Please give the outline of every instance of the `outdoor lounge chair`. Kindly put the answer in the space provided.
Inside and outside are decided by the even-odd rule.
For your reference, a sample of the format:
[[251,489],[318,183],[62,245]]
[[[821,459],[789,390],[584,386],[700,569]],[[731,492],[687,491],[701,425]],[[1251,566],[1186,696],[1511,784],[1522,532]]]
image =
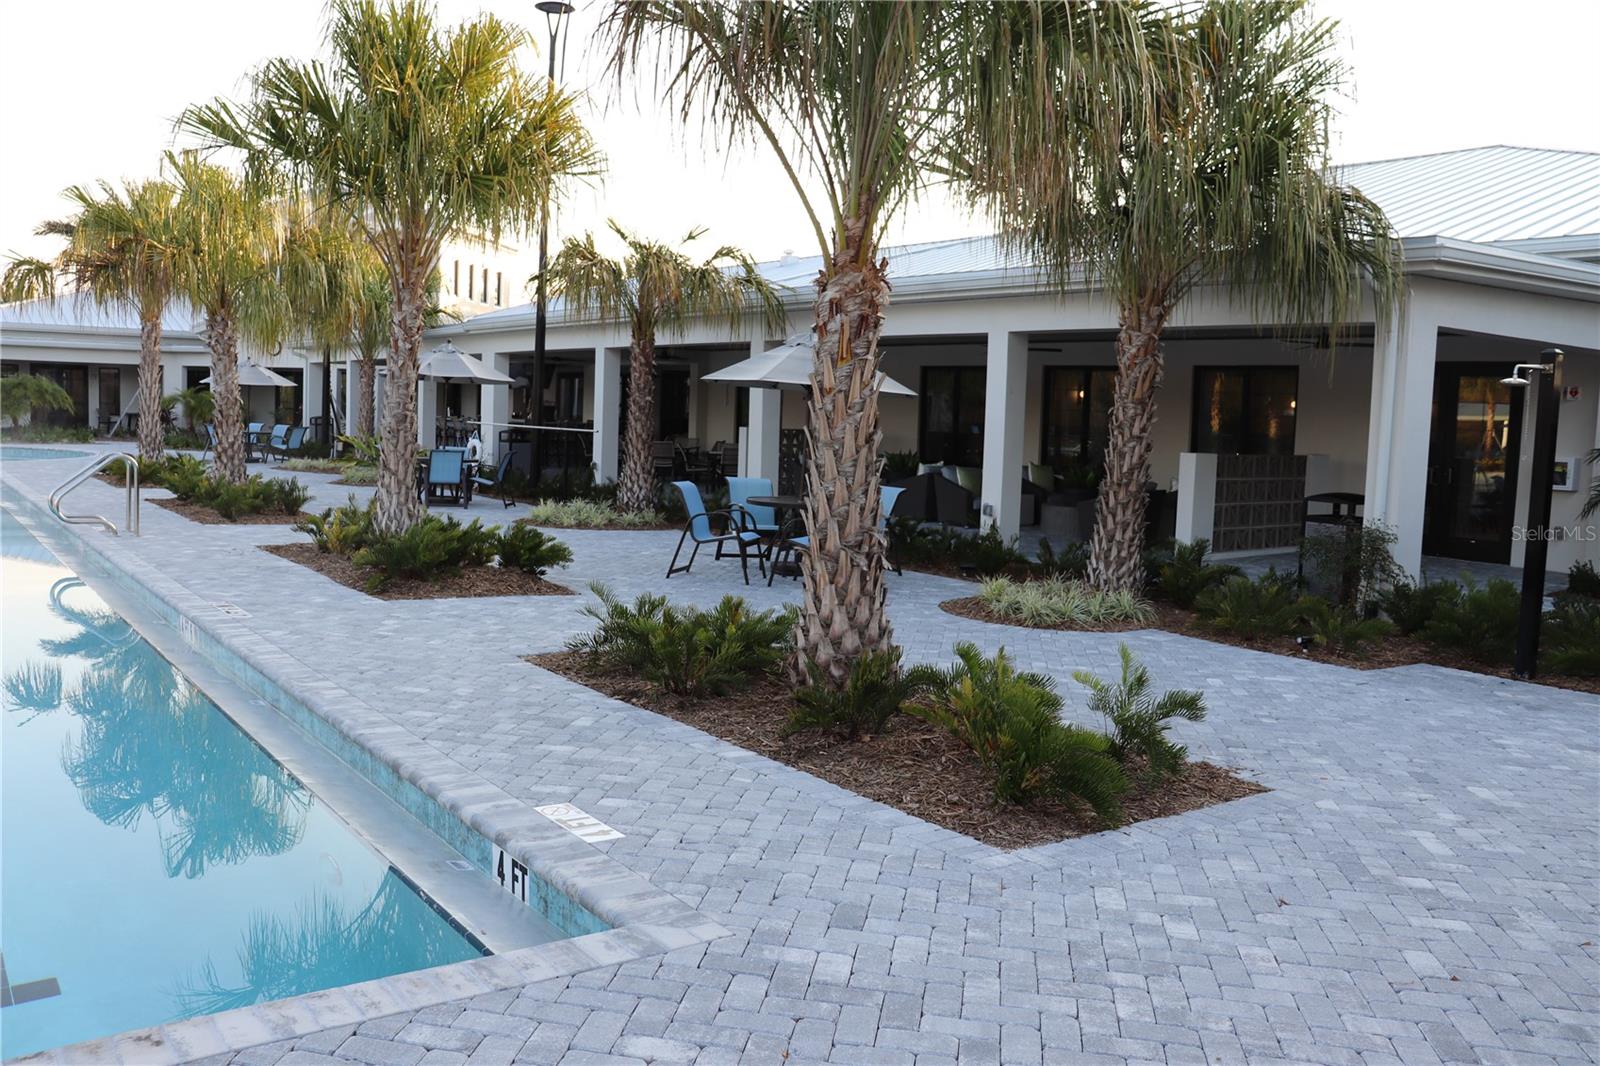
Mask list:
[[283,461],[300,450],[303,446],[307,430],[304,426],[297,425],[290,428],[281,441],[275,436],[271,444],[269,453],[270,457]]
[[779,530],[775,509],[770,506],[754,505],[748,502],[751,496],[773,496],[773,484],[770,478],[729,476],[725,478],[728,484],[730,501],[748,512],[757,531],[765,535],[776,534]]
[[513,457],[508,449],[498,463],[492,478],[478,475],[471,478],[472,483],[480,490],[486,492],[493,489],[495,494],[507,508],[513,507],[515,502],[506,491],[506,480]]
[[425,503],[444,502],[457,502],[463,507],[467,506],[465,467],[465,449],[441,448],[429,452],[425,481],[423,488]]
[[[667,571],[667,579],[676,573],[685,573],[690,570],[700,547],[707,544],[716,544],[715,559],[725,558],[725,545],[736,545],[745,583],[749,584],[748,559],[753,551],[762,576],[766,575],[764,560],[760,549],[761,535],[754,527],[748,511],[734,504],[726,510],[706,511],[698,485],[691,481],[672,482],[681,495],[689,517]],[[681,567],[677,565],[683,544],[690,539],[694,545],[689,558]],[[726,523],[728,531],[721,533],[714,531],[712,516],[720,516]]]

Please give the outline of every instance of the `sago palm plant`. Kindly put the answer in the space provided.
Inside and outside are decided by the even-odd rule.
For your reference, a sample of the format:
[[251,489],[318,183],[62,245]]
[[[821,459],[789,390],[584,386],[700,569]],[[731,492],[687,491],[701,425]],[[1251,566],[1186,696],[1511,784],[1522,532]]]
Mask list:
[[252,169],[285,175],[358,228],[384,265],[394,301],[376,521],[382,532],[398,533],[419,519],[423,509],[413,488],[419,351],[427,310],[427,285],[437,269],[444,241],[465,236],[488,241],[530,230],[550,196],[569,178],[598,172],[599,155],[569,96],[519,66],[518,54],[531,40],[527,32],[490,14],[446,28],[424,0],[331,0],[327,17],[328,58],[324,61],[272,60],[256,71],[245,102],[220,101],[186,110],[179,123],[209,147],[242,149]]
[[[597,248],[593,234],[568,239],[545,271],[549,291],[564,298],[571,312],[627,321],[631,330],[627,420],[617,502],[623,512],[649,511],[655,499],[651,449],[656,423],[656,335],[681,331],[694,319],[722,320],[733,333],[756,311],[769,332],[782,330],[786,317],[778,292],[756,269],[753,259],[744,251],[725,244],[698,262],[674,246],[639,238],[612,221],[609,227],[628,249],[622,258],[608,257]],[[681,242],[688,246],[706,232],[696,227]]]

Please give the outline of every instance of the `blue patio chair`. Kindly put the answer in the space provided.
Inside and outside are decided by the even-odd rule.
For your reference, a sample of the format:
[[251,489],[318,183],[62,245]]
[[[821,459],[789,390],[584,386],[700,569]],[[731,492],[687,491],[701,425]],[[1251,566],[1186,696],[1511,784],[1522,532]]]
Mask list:
[[506,508],[514,507],[514,501],[506,491],[506,480],[511,464],[513,456],[509,448],[497,464],[492,478],[479,475],[471,478],[473,484],[481,491],[495,490],[496,494]]
[[889,486],[881,486],[880,491],[880,515],[879,528],[885,532],[886,540],[886,549],[885,560],[897,575],[904,575],[901,567],[897,560],[890,557],[887,551],[887,537],[888,523],[899,496],[905,491],[903,487]]
[[[745,583],[749,585],[748,560],[752,549],[763,577],[766,573],[763,557],[759,546],[763,535],[754,528],[749,512],[735,504],[724,510],[706,511],[698,485],[691,481],[677,481],[672,483],[681,495],[689,517],[671,561],[666,576],[690,570],[700,547],[709,544],[716,544],[715,558],[731,557],[731,552],[725,557],[725,546],[736,545]],[[684,543],[691,540],[694,545],[689,558],[680,568],[677,564]],[[712,525],[712,516],[721,516],[725,521],[728,530],[719,534]]]
[[261,436],[265,424],[258,422],[250,422],[246,428],[243,440],[246,457],[246,461],[255,461],[259,456],[261,441]]
[[206,441],[201,457],[202,462],[216,449],[217,439],[214,425],[210,423],[206,423],[204,426]]
[[[772,563],[768,572],[768,583],[770,587],[782,561],[794,561],[798,554],[809,549],[809,537],[801,533],[790,532],[802,528],[798,519],[786,524],[785,531],[774,543],[772,550]],[[888,521],[896,501],[904,489],[900,487],[882,486],[880,490],[880,511],[879,528],[886,532]],[[886,560],[897,575],[903,574],[900,565],[886,556]],[[792,576],[798,576],[797,569]]]
[[283,447],[291,427],[286,424],[274,424],[261,450],[263,457],[270,458],[272,454]]
[[758,532],[769,535],[778,533],[779,527],[775,509],[769,506],[749,504],[750,496],[773,496],[773,484],[770,478],[729,476],[725,478],[729,487],[730,501],[748,512]]
[[423,488],[425,503],[444,502],[455,502],[466,508],[467,498],[464,489],[466,483],[465,470],[465,450],[457,448],[439,448],[429,452],[426,476]]
[[275,440],[272,447],[271,456],[281,461],[300,450],[303,445],[307,430],[304,426],[297,425],[290,428],[281,443]]

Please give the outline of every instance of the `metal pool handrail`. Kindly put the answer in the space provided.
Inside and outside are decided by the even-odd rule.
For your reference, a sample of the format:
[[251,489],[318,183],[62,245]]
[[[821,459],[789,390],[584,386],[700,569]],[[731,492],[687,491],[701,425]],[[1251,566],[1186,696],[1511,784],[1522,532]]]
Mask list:
[[140,533],[139,465],[135,455],[122,452],[111,452],[98,457],[66,480],[52,492],[49,498],[50,511],[62,522],[70,524],[99,524],[115,535],[119,533],[118,527],[108,519],[99,515],[70,515],[62,512],[61,505],[66,495],[94,474],[119,458],[124,464],[126,503],[126,529],[137,537]]

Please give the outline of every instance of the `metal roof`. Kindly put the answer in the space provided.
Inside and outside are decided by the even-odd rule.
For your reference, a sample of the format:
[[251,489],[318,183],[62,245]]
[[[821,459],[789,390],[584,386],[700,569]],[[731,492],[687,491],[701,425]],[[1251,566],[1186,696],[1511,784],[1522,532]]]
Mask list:
[[[137,314],[132,307],[125,304],[98,305],[85,293],[68,293],[55,300],[43,299],[0,304],[0,326],[19,328],[89,330],[138,331],[140,325]],[[162,317],[163,334],[197,336],[202,324],[187,301],[175,299],[165,307]]]
[[1401,237],[1437,236],[1487,243],[1600,234],[1600,153],[1527,148],[1499,145],[1350,165],[1338,169],[1340,178],[1380,204]]

